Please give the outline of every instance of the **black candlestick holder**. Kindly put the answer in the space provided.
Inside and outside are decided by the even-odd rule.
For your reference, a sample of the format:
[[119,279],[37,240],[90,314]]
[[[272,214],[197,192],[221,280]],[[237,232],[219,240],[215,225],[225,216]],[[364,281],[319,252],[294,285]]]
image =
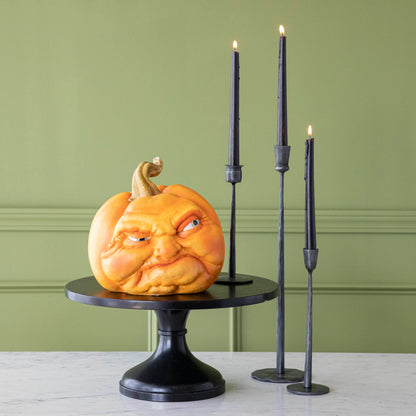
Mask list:
[[230,240],[229,263],[229,269],[228,276],[225,274],[221,274],[218,278],[215,283],[225,285],[234,285],[249,284],[254,281],[249,276],[236,273],[236,262],[235,243],[236,205],[236,199],[235,184],[241,182],[242,178],[242,165],[226,165],[226,181],[232,184],[231,211]]
[[286,368],[284,360],[285,350],[285,299],[284,276],[284,173],[289,170],[289,164],[290,146],[282,146],[274,145],[276,161],[275,170],[280,173],[280,192],[279,215],[278,238],[278,275],[279,295],[277,301],[277,364],[276,368],[267,368],[254,371],[251,375],[253,379],[266,382],[283,383],[289,383],[303,380],[304,376],[304,372],[296,369]]
[[299,383],[288,385],[287,390],[293,394],[304,395],[321,395],[329,393],[329,388],[324,385],[312,383],[312,273],[317,264],[318,249],[304,249],[304,259],[305,267],[308,272],[308,296],[307,319],[306,346],[305,371],[304,383]]

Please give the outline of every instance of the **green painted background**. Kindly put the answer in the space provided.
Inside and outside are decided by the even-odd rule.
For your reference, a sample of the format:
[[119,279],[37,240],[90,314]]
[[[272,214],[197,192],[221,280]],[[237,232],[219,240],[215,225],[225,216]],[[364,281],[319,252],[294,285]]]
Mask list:
[[[416,352],[416,281],[413,264],[416,250],[415,133],[415,3],[410,0],[223,1],[159,0],[0,0],[0,249],[0,350],[142,350],[154,347],[155,319],[151,313],[91,307],[68,301],[63,295],[64,282],[91,274],[87,258],[87,236],[90,222],[98,206],[115,193],[129,190],[131,174],[140,161],[160,155],[166,167],[158,183],[183,183],[198,190],[218,209],[227,239],[230,186],[224,181],[227,149],[231,44],[238,39],[241,68],[240,115],[241,161],[244,165],[242,183],[238,185],[237,250],[238,271],[276,279],[278,176],[274,171],[273,147],[276,135],[278,24],[284,24],[287,31],[289,142],[292,146],[290,170],[286,176],[286,350],[304,351],[307,277],[303,265],[303,158],[307,124],[312,123],[316,140],[316,196],[319,261],[315,276],[314,317],[314,351]],[[270,302],[241,309],[191,312],[188,342],[195,350],[275,350],[276,302]]]

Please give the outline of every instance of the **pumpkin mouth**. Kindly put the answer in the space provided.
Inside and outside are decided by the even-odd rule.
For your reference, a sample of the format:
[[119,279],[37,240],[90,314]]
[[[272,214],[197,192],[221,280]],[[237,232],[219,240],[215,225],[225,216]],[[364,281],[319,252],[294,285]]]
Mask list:
[[206,269],[205,265],[204,265],[200,259],[194,256],[187,254],[183,254],[176,257],[171,260],[161,262],[147,266],[142,266],[141,270],[142,269],[143,273],[150,271],[156,268],[163,268],[167,266],[171,267],[175,265],[177,263],[183,260],[190,259],[197,261]]
[[188,255],[184,255],[169,263],[163,263],[154,265],[145,269],[142,268],[125,280],[123,285],[123,289],[127,289],[133,287],[142,289],[146,291],[147,287],[160,287],[183,286],[191,284],[200,278],[203,280],[209,279],[211,275],[206,266],[201,260],[193,256]]

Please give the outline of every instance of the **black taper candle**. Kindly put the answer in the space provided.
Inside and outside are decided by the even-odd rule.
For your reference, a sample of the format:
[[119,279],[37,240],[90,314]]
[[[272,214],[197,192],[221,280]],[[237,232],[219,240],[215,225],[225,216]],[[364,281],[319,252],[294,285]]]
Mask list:
[[233,166],[240,166],[239,159],[239,52],[237,52],[237,43],[235,40],[233,44],[232,60],[231,85],[230,108],[230,120],[229,143],[229,156],[228,165]]
[[309,137],[305,143],[305,249],[316,249],[316,239],[315,216],[315,208],[314,185],[314,138],[312,138],[312,127],[309,125],[308,131]]
[[280,32],[281,36],[279,42],[279,50],[278,73],[278,108],[277,121],[278,119],[277,128],[277,146],[284,146],[288,145],[287,120],[287,91],[286,68],[286,38],[284,35],[284,30],[283,26],[280,26]]

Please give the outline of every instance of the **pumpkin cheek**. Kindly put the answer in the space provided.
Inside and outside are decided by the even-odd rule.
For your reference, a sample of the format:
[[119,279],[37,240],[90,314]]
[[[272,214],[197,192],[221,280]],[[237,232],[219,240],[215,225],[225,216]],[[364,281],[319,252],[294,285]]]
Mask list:
[[131,249],[122,247],[117,250],[117,252],[103,258],[102,263],[103,271],[111,280],[116,281],[124,280],[137,272],[152,254],[152,249],[149,247],[145,247],[137,249]]
[[193,233],[183,240],[183,246],[192,251],[195,258],[198,258],[209,270],[214,266],[218,266],[222,267],[224,256],[224,241],[220,227],[212,223],[205,223],[198,232]]

